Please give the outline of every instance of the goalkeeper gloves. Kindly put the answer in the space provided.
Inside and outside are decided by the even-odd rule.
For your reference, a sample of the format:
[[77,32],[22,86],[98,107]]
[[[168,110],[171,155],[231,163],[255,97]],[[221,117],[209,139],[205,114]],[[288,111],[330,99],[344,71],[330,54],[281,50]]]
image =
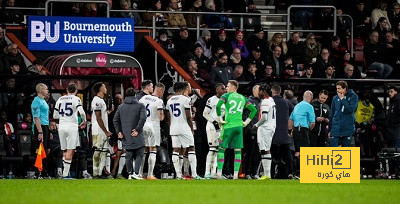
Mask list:
[[218,118],[218,123],[224,125],[222,124],[226,124],[226,121],[223,120],[221,116],[219,117]]
[[248,117],[243,123],[243,127],[246,127],[251,121],[250,117],[249,119]]

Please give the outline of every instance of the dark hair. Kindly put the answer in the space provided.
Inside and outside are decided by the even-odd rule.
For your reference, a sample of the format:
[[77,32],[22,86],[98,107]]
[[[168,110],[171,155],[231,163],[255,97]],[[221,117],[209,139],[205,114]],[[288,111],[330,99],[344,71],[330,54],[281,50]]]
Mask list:
[[93,89],[93,90],[96,94],[100,92],[100,88],[103,86],[103,82],[98,82],[94,84]]
[[41,59],[38,58],[36,59],[31,63],[34,65],[43,65],[43,63]]
[[173,87],[174,91],[175,92],[179,92],[185,90],[188,86],[188,82],[184,81],[182,82],[176,82]]
[[16,60],[11,60],[10,64],[10,68],[11,67],[15,65],[20,65],[20,63]]
[[144,89],[153,82],[150,80],[144,80],[143,82],[142,80],[141,88]]
[[380,23],[381,23],[385,20],[387,20],[386,17],[380,17],[378,21]]
[[226,53],[222,53],[218,55],[218,59],[222,59],[225,55],[226,56],[228,55]]
[[276,92],[278,94],[282,93],[281,92],[281,87],[277,84],[273,84],[271,88],[272,91],[273,89],[275,93]]
[[67,87],[67,92],[70,93],[75,93],[75,92],[77,89],[77,87],[75,83],[70,83]]
[[336,86],[340,85],[342,88],[348,90],[348,85],[346,81],[338,81],[336,84]]
[[390,86],[389,85],[388,90],[392,89],[396,91],[397,92],[398,92],[398,88],[395,86]]
[[129,88],[125,91],[125,97],[135,96],[136,92],[134,88],[131,87]]
[[270,87],[266,84],[261,84],[259,87],[259,91],[265,91],[268,95],[269,97],[271,95],[271,91]]
[[340,40],[339,36],[336,35],[332,37],[331,40],[331,41],[335,41]]
[[221,83],[216,83],[215,86],[215,90],[221,86],[225,85]]
[[319,93],[319,95],[324,94],[325,95],[329,95],[329,92],[326,90],[321,90]]

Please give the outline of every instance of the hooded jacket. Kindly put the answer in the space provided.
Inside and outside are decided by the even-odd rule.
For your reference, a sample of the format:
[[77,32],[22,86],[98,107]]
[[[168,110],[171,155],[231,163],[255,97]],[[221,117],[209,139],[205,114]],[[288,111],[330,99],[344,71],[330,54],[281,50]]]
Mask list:
[[342,101],[337,95],[333,97],[331,107],[331,111],[329,117],[329,130],[331,133],[331,137],[348,137],[353,135],[355,131],[355,113],[357,109],[358,103],[358,97],[356,93],[351,89],[349,89]]
[[[124,136],[122,139],[123,148],[128,150],[131,149],[136,149],[144,147],[145,143],[143,129],[144,124],[146,121],[146,113],[144,105],[136,100],[134,96],[130,96],[125,98],[124,103],[119,106],[117,110],[113,119],[114,126],[117,133],[121,132]],[[139,134],[135,137],[131,136],[131,132],[135,129]]]

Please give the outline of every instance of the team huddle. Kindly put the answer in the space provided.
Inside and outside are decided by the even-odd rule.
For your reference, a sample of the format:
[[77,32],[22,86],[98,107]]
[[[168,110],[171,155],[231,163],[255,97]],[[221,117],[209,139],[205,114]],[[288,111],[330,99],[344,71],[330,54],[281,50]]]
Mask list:
[[[118,106],[112,121],[119,140],[118,149],[124,149],[125,155],[125,163],[128,174],[128,179],[144,179],[143,168],[146,156],[148,152],[148,172],[146,178],[150,180],[157,180],[153,173],[156,162],[157,147],[160,146],[161,136],[160,123],[164,118],[168,121],[173,150],[172,161],[176,174],[176,179],[183,179],[182,170],[184,157],[188,158],[191,171],[191,177],[195,179],[225,179],[222,173],[226,148],[234,148],[234,174],[233,179],[238,179],[238,175],[242,161],[243,135],[243,130],[257,114],[256,107],[244,96],[236,92],[238,88],[238,82],[232,79],[227,85],[217,84],[215,90],[216,94],[208,99],[202,116],[207,120],[206,130],[209,147],[207,158],[204,178],[197,174],[197,161],[195,152],[194,127],[192,120],[192,98],[188,96],[192,91],[189,82],[176,82],[173,87],[174,95],[169,98],[165,106],[162,99],[165,89],[163,84],[156,84],[154,89],[151,83],[150,94],[142,96],[138,101],[135,97],[135,91],[132,87],[126,90],[124,102]],[[59,122],[59,133],[61,148],[64,152],[63,159],[64,169],[62,174],[63,178],[69,178],[69,171],[75,149],[79,144],[79,128],[86,127],[86,118],[80,99],[76,96],[77,90],[75,84],[70,84],[67,89],[67,95],[60,97],[57,102],[53,117]],[[91,119],[92,123],[91,127],[93,142],[93,177],[99,179],[105,166],[109,147],[108,138],[112,135],[107,124],[109,111],[103,98],[107,93],[106,86],[100,82],[95,84],[93,88],[96,94],[91,103],[92,115]],[[259,90],[259,95],[262,100],[258,116],[258,122],[251,128],[257,131],[257,141],[260,150],[264,174],[260,179],[270,179],[271,160],[271,145],[276,126],[276,109],[268,85],[260,85]],[[242,119],[244,108],[251,112],[246,120]],[[82,119],[80,125],[78,121],[78,113]],[[168,114],[164,115],[164,110],[168,110]]]

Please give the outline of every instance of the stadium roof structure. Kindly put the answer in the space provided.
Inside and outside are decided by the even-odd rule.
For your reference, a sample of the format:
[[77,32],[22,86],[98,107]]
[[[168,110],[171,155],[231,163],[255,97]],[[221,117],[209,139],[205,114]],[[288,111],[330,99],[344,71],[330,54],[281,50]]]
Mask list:
[[[75,76],[112,75],[135,76],[134,78],[130,79],[130,83],[136,88],[139,88],[143,79],[143,70],[141,64],[134,57],[127,55],[103,52],[88,52],[86,53],[78,53],[59,55],[49,57],[44,63],[44,65],[49,71],[52,75],[71,76]],[[64,81],[60,84],[65,85],[66,81]]]

